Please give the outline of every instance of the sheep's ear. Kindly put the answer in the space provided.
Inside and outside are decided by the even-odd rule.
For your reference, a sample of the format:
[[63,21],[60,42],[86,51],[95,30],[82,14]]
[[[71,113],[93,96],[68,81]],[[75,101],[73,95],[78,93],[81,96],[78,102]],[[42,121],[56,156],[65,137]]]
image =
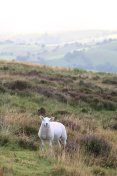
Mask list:
[[41,115],[40,114],[40,119],[43,120],[45,118]]
[[55,117],[51,117],[50,120],[53,121],[54,121]]

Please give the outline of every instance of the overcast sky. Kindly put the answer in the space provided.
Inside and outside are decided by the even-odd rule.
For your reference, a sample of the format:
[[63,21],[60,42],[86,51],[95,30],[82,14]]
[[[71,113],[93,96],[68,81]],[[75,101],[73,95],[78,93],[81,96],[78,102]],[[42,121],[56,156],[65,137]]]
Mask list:
[[8,33],[13,32],[17,33],[22,32],[48,32],[76,30],[97,29],[102,29],[117,30],[117,0],[0,0],[0,33]]

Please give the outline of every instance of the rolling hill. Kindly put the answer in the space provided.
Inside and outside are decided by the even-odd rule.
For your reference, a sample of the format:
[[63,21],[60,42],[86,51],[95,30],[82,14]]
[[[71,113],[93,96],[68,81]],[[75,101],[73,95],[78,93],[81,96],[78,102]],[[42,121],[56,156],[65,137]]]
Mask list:
[[55,66],[67,67],[72,68],[82,68],[88,70],[92,70],[104,72],[113,72],[117,73],[117,40],[110,40],[100,43],[96,44],[96,45],[84,47],[83,49],[78,51],[76,50],[75,50],[72,52],[67,53],[65,56],[60,59],[52,60],[48,61],[47,64]]

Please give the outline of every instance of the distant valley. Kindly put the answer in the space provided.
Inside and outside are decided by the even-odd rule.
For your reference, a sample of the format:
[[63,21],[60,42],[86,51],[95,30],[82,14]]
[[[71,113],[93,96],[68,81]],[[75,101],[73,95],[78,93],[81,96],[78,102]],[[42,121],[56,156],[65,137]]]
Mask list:
[[106,31],[90,30],[88,31],[75,31],[59,33],[49,34],[28,34],[12,35],[0,36],[0,59],[14,60],[23,61],[34,63],[39,63],[43,65],[48,65],[62,67],[74,68],[78,68],[95,71],[102,72],[112,72],[117,73],[117,31]]

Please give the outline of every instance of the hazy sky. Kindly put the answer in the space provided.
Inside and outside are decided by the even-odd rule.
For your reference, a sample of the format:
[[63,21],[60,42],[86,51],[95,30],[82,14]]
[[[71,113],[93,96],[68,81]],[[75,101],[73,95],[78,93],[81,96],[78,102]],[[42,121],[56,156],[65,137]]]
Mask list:
[[0,33],[19,32],[47,32],[71,30],[100,29],[108,29],[117,30],[117,0],[0,0]]

